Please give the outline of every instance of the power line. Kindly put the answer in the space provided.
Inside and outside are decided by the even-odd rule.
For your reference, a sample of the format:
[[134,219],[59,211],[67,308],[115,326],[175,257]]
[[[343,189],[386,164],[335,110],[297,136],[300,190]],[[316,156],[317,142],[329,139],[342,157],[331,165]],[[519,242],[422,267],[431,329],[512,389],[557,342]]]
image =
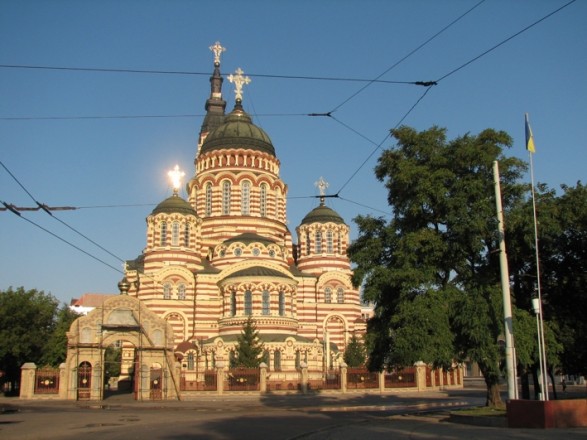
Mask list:
[[[79,231],[57,217],[53,215],[53,214],[48,206],[37,201],[33,196],[16,177],[5,165],[1,160],[0,164],[14,180],[29,196],[37,205],[40,209],[44,211],[57,221],[79,235],[80,236],[96,246],[116,259],[124,263],[126,261],[106,249],[102,246]],[[70,245],[97,260],[111,267],[113,267],[98,258],[85,251],[62,238],[31,221],[22,216],[14,205],[10,205],[4,202],[1,202],[7,209],[38,227],[48,232],[55,237]]]
[[475,57],[436,80],[437,83],[452,75],[465,67],[481,58],[504,44],[535,26],[575,2],[577,0],[571,0],[571,1],[562,6],[548,14],[507,38]]
[[[444,27],[439,31],[415,48],[379,75],[374,79],[370,81],[333,109],[330,111],[332,112],[336,111],[372,84],[379,81],[381,77],[389,72],[418,51],[445,31],[451,27],[471,12],[486,1],[482,0],[457,18]],[[428,87],[432,85],[436,85],[437,82],[433,81],[419,81],[413,84]]]
[[[180,71],[128,69],[80,67],[64,66],[23,65],[0,64],[0,68],[15,69],[46,70],[83,72],[116,73],[151,74],[174,75],[209,76],[209,72]],[[257,74],[247,72],[247,76],[252,77],[279,79],[307,80],[318,81],[362,82],[388,84],[421,85],[421,81],[409,81],[369,79],[357,78],[333,77],[309,76],[295,75]]]

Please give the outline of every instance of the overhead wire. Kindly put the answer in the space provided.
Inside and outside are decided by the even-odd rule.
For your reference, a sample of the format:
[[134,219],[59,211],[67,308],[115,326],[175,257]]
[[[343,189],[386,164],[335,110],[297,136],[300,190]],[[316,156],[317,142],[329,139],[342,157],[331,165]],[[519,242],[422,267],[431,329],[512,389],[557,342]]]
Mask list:
[[[114,254],[87,236],[54,215],[51,211],[48,206],[36,200],[35,198],[13,173],[8,169],[4,163],[0,159],[0,165],[38,206],[42,210],[44,211],[57,221],[66,227],[91,243],[118,260],[124,263],[126,261]],[[10,205],[4,202],[2,202],[6,208],[28,222],[41,229],[87,255],[104,264],[113,269],[114,267],[84,250],[34,222],[24,217],[14,209],[14,205]],[[115,268],[119,273],[121,271]]]

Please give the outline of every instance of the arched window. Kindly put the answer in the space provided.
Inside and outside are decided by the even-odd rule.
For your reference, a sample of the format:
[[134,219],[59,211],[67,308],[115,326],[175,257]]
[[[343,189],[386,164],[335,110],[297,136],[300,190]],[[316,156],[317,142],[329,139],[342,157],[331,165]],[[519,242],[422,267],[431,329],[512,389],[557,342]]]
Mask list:
[[279,316],[285,316],[285,296],[284,292],[279,292]]
[[275,350],[274,353],[274,370],[277,371],[281,371],[281,353],[279,350]]
[[205,202],[205,215],[209,217],[212,213],[212,184],[207,182],[205,196],[206,197]]
[[328,254],[332,254],[334,252],[333,245],[333,234],[332,230],[328,229],[326,233],[326,238],[327,252]]
[[310,255],[311,253],[311,246],[310,233],[308,232],[306,232],[306,255]]
[[264,350],[262,358],[262,362],[264,362],[267,366],[268,370],[270,367],[270,351],[268,350]]
[[232,291],[234,292],[231,292],[230,303],[230,316],[234,317],[236,315],[237,305],[236,292]]
[[160,235],[160,244],[161,246],[165,246],[166,245],[167,237],[167,222],[163,221],[161,224]]
[[186,297],[186,287],[184,283],[180,283],[178,286],[178,299],[180,300],[184,300]]
[[269,291],[265,290],[262,293],[262,314],[265,315],[269,315],[270,313],[270,296]]
[[194,358],[194,354],[193,352],[189,352],[187,358],[187,366],[188,370],[194,370],[195,365]]
[[315,253],[317,254],[321,254],[322,252],[322,236],[321,231],[316,231],[315,234]]
[[190,243],[190,228],[189,223],[187,223],[185,224],[184,233],[184,245],[185,247],[189,247]]
[[263,183],[260,187],[260,216],[265,217],[267,216],[267,184]]
[[170,299],[171,297],[171,283],[164,283],[163,288],[163,293],[164,299]]
[[172,246],[178,246],[179,244],[179,222],[176,221],[172,223]]
[[229,215],[230,213],[231,197],[231,185],[230,181],[224,181],[222,185],[222,215]]
[[340,288],[337,288],[337,302],[340,303],[344,303],[344,290],[342,287],[338,287]]
[[295,368],[298,369],[300,368],[301,358],[301,354],[299,350],[297,350],[295,354]]
[[244,313],[247,317],[248,316],[252,315],[252,294],[250,290],[246,290],[244,296]]
[[250,195],[251,183],[248,181],[244,181],[242,182],[241,191],[241,215],[249,215],[250,213]]
[[324,299],[325,303],[331,303],[332,299],[332,290],[330,287],[326,287],[324,291]]

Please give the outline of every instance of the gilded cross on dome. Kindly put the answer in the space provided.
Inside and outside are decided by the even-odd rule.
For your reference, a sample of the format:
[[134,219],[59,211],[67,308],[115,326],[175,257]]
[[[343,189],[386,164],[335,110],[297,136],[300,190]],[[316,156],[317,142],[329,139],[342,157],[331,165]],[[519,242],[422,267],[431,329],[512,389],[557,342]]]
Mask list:
[[170,177],[172,183],[174,194],[175,195],[177,195],[181,186],[181,178],[185,177],[185,172],[181,171],[180,170],[178,165],[175,165],[175,166],[173,170],[168,172],[168,176]]
[[242,101],[242,91],[243,85],[248,85],[251,81],[250,77],[243,76],[244,71],[240,67],[235,70],[235,75],[231,74],[227,77],[230,82],[235,84],[235,92],[237,101]]
[[326,190],[329,186],[329,183],[321,176],[318,181],[317,180],[314,184],[318,189],[320,193],[320,201],[321,205],[323,205],[325,201]]
[[220,57],[222,53],[222,52],[226,51],[226,48],[222,46],[221,45],[219,41],[218,41],[213,45],[208,48],[214,53],[214,63],[219,65],[220,63]]
[[319,191],[321,196],[323,196],[326,194],[326,190],[329,186],[329,183],[321,176],[318,181],[313,184],[319,189]]

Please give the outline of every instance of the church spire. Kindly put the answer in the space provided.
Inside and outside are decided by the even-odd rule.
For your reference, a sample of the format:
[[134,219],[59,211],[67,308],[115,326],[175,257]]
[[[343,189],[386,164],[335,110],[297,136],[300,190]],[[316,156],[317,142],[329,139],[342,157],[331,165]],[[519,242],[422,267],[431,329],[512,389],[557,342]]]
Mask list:
[[222,98],[222,87],[223,79],[220,72],[220,61],[221,55],[226,49],[217,41],[214,45],[210,46],[210,50],[214,53],[214,69],[213,74],[210,78],[211,90],[210,96],[207,100],[205,106],[206,114],[200,132],[201,135],[209,132],[223,123],[225,114],[226,102]]

